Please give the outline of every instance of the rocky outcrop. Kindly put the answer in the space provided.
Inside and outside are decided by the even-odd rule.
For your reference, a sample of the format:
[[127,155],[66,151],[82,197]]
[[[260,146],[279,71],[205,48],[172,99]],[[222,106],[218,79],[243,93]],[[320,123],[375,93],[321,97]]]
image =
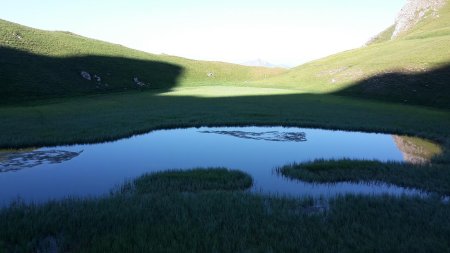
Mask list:
[[429,17],[432,18],[439,18],[438,10],[446,4],[447,0],[408,0],[406,5],[402,9],[399,14],[396,20],[395,27],[391,39],[395,39],[395,38],[408,31],[412,28],[419,22],[425,18]]

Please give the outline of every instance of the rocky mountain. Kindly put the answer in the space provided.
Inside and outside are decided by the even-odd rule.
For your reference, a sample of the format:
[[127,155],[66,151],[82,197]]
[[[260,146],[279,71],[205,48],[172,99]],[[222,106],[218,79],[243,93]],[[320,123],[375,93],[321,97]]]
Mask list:
[[407,0],[407,2],[403,8],[400,11],[396,19],[394,24],[385,30],[370,39],[365,45],[369,45],[387,41],[395,39],[407,34],[416,28],[418,24],[422,21],[428,21],[430,22],[437,21],[437,19],[441,18],[440,11],[445,5],[449,0]]
[[402,34],[408,31],[412,28],[418,23],[422,20],[428,18],[439,18],[438,10],[443,7],[447,0],[408,0],[406,5],[402,8],[397,18],[395,23],[395,27],[392,34],[391,39],[394,39],[398,37]]

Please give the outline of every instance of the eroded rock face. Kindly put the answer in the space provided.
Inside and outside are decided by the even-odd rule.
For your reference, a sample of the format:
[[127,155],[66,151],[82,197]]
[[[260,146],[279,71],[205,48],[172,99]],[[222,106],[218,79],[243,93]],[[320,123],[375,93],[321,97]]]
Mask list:
[[398,16],[395,24],[395,28],[393,33],[391,39],[393,39],[406,32],[412,28],[419,22],[426,17],[437,18],[439,17],[438,13],[439,9],[443,7],[447,0],[408,0],[406,5],[403,7]]

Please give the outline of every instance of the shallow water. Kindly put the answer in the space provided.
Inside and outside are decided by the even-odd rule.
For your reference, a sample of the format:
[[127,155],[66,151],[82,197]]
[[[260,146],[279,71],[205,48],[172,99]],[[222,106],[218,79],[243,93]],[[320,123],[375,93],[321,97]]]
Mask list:
[[379,160],[384,161],[404,161],[405,157],[397,140],[391,135],[381,134],[313,129],[274,127],[218,127],[214,128],[193,128],[155,131],[142,135],[107,143],[51,147],[29,150],[0,153],[0,206],[19,198],[26,202],[40,202],[71,196],[83,197],[88,196],[98,196],[106,193],[126,180],[135,178],[147,172],[175,169],[186,169],[198,167],[223,167],[245,171],[255,179],[251,191],[271,194],[318,197],[331,197],[340,194],[421,194],[418,190],[377,183],[370,184],[361,183],[314,184],[288,179],[276,173],[275,169],[286,164],[303,162],[318,159],[338,159],[342,158]]

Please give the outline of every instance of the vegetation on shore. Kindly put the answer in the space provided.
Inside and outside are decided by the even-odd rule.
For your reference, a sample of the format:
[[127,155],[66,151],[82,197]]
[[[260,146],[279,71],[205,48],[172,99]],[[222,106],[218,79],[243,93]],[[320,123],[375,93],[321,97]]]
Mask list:
[[310,182],[325,183],[348,182],[383,182],[400,186],[418,189],[426,192],[435,193],[446,196],[450,196],[450,171],[447,165],[426,164],[416,165],[405,163],[395,163],[391,162],[385,163],[377,161],[363,161],[347,160],[318,160],[306,163],[287,165],[276,170],[285,176],[294,180],[300,180]]
[[201,96],[206,92],[214,93],[214,88],[201,87],[197,89],[197,95],[179,95],[183,89],[162,94],[146,92],[140,93],[124,93],[49,101],[45,103],[31,105],[0,107],[1,124],[0,147],[5,148],[32,147],[78,143],[89,143],[113,140],[158,129],[195,126],[246,125],[280,125],[353,130],[402,134],[423,137],[437,141],[447,148],[449,132],[446,126],[450,125],[450,115],[448,111],[412,106],[406,106],[325,95],[292,94],[272,94],[271,90],[256,96],[246,95],[240,96],[237,91],[233,96],[227,96],[205,97]]
[[[0,252],[161,252],[209,252],[213,251],[228,252],[342,252],[353,251],[362,252],[376,250],[382,252],[447,252],[450,248],[450,243],[447,239],[450,227],[450,206],[434,198],[393,197],[383,196],[369,198],[357,196],[338,197],[328,203],[306,199],[294,199],[256,195],[237,191],[224,191],[221,184],[213,191],[186,192],[185,184],[179,184],[179,177],[201,177],[224,178],[224,170],[186,171],[170,172],[157,174],[154,178],[150,175],[137,179],[148,191],[119,191],[110,196],[96,199],[71,199],[39,205],[27,205],[19,203],[0,210]],[[194,179],[188,189],[201,189],[206,184]],[[235,172],[228,172],[226,184],[234,185]],[[172,186],[170,191],[165,191],[166,183]],[[212,185],[207,185],[207,190],[213,190]]]

